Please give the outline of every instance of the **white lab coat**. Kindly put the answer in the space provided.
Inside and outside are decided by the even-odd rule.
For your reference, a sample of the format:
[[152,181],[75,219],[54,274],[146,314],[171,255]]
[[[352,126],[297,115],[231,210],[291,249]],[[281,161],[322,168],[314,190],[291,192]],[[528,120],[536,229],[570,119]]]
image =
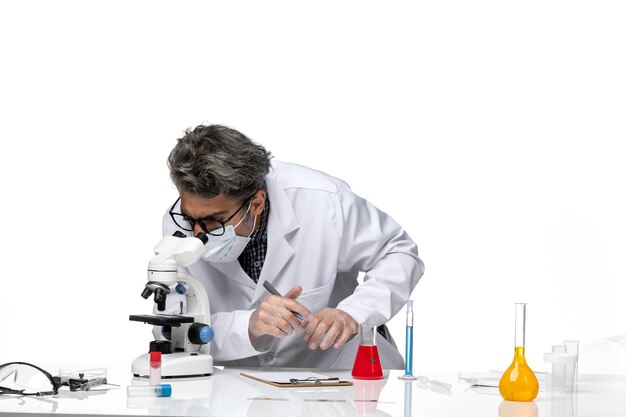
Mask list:
[[[326,307],[336,307],[351,315],[358,323],[382,325],[392,318],[404,305],[425,269],[417,253],[417,246],[393,219],[353,193],[343,181],[307,167],[274,161],[266,180],[270,209],[267,228],[268,247],[264,265],[257,285],[241,268],[238,261],[227,263],[211,263],[201,260],[184,270],[204,283],[210,301],[211,321],[216,335],[210,349],[216,364],[244,367],[297,367],[351,370],[359,341],[358,335],[341,349],[310,350],[302,338],[303,330],[283,338],[274,338],[259,351],[251,344],[248,334],[248,322],[253,311],[269,295],[262,284],[266,279],[283,295],[299,284],[304,289],[297,301],[314,313]],[[378,335],[377,342],[383,369],[403,369],[403,359],[394,345]],[[178,229],[166,212],[163,224],[164,235],[170,235]],[[179,300],[168,300],[168,310],[176,311]],[[363,283],[359,285],[356,277],[360,271],[365,273]]]

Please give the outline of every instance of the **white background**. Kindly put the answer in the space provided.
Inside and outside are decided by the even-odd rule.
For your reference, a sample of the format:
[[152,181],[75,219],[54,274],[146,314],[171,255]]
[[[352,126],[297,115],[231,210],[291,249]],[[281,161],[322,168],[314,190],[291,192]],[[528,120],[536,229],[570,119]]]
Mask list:
[[[532,368],[543,369],[542,354],[567,338],[582,342],[581,370],[626,372],[626,348],[602,339],[625,334],[626,216],[624,150],[626,102],[626,6],[620,1],[435,1],[411,2],[217,2],[103,1],[12,1],[0,3],[0,249],[2,288],[0,292],[0,361],[127,363],[146,349],[151,334],[147,325],[127,321],[128,315],[151,311],[152,303],[140,297],[152,248],[160,237],[162,214],[178,195],[168,176],[165,158],[185,129],[206,122],[230,125],[267,147],[278,159],[311,166],[346,180],[355,191],[395,218],[418,243],[427,272],[413,294],[416,304],[415,369],[444,371],[504,369],[513,355],[514,301],[528,301],[527,357]],[[405,316],[400,312],[390,325],[403,352]]]

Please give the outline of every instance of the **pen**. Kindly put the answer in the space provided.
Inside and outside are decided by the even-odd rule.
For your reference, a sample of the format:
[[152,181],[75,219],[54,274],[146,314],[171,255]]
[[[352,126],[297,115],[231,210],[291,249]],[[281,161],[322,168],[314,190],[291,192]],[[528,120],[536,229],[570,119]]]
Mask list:
[[[283,296],[267,281],[263,281],[263,285],[267,290],[269,292],[273,295],[275,295],[281,297]],[[303,321],[303,317],[297,312],[293,311],[291,311],[294,315],[299,321]]]

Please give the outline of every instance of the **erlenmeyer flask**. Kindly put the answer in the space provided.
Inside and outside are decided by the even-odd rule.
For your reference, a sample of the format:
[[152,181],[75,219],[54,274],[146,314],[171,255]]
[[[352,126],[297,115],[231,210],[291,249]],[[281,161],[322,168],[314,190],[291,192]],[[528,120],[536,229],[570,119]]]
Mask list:
[[352,372],[352,376],[357,379],[368,379],[366,380],[382,379],[383,374],[377,347],[375,343],[376,330],[376,326],[366,325],[362,324],[360,327],[360,341]]
[[510,401],[531,401],[535,399],[538,393],[539,387],[536,376],[527,364],[525,358],[525,323],[526,303],[516,303],[515,340],[515,349],[513,361],[512,363],[502,376],[499,383],[499,392],[504,399]]

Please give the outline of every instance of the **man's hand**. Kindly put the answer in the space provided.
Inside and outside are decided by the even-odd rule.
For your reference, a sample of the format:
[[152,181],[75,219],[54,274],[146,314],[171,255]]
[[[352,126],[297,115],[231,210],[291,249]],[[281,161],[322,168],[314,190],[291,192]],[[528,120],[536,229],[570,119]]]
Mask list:
[[312,317],[308,317],[302,324],[307,326],[303,337],[304,341],[308,343],[311,350],[316,349],[318,345],[322,350],[328,349],[331,345],[336,349],[340,348],[354,335],[358,332],[359,325],[350,315],[339,309],[325,308]]
[[265,335],[269,335],[281,338],[293,333],[295,330],[303,328],[301,324],[296,318],[292,312],[298,312],[302,317],[306,317],[310,315],[309,310],[294,300],[302,293],[302,287],[296,286],[283,297],[272,295],[268,296],[251,315],[249,322],[249,335],[251,341],[255,341]]

